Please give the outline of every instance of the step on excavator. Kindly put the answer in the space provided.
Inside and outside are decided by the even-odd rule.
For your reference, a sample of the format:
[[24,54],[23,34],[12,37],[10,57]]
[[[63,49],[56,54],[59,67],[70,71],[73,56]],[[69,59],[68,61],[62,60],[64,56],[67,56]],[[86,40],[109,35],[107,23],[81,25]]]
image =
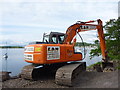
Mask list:
[[[25,47],[24,56],[24,60],[29,63],[33,63],[30,65],[24,66],[21,72],[21,77],[25,79],[34,80],[39,79],[36,77],[40,77],[42,75],[54,72],[55,80],[56,84],[64,85],[73,86],[74,82],[76,78],[81,72],[86,71],[86,62],[82,62],[83,58],[83,56],[81,52],[75,52],[75,48],[76,38],[75,36],[80,32],[88,31],[93,30],[97,30],[99,39],[100,40],[100,44],[102,55],[102,59],[104,63],[104,67],[108,65],[109,64],[108,59],[107,53],[106,51],[106,47],[103,30],[102,22],[99,18],[98,20],[94,20],[85,22],[78,21],[78,22],[72,25],[67,29],[66,33],[52,32],[48,35],[45,32],[43,35],[43,41],[41,42],[33,42],[26,46]],[[97,22],[97,24],[92,24],[95,22]]]

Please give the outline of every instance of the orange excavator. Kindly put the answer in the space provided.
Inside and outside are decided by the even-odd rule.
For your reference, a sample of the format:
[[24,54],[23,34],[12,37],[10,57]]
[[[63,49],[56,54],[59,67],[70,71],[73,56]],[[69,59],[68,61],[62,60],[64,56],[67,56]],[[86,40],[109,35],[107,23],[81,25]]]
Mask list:
[[[73,84],[74,80],[81,71],[85,71],[86,69],[86,63],[84,62],[79,62],[83,60],[83,56],[81,52],[75,52],[75,48],[76,39],[75,37],[77,33],[85,31],[96,30],[98,31],[98,35],[99,37],[103,61],[106,63],[108,62],[108,57],[106,51],[106,47],[103,30],[102,21],[99,19],[95,21],[94,20],[92,21],[83,22],[79,21],[68,28],[65,34],[63,33],[56,32],[52,32],[48,35],[44,34],[43,37],[43,41],[41,42],[34,42],[30,43],[30,45],[25,46],[24,57],[26,62],[31,63],[33,64],[31,65],[24,66],[21,73],[21,77],[27,79],[34,79],[38,76],[47,72],[48,73],[52,73],[52,71],[55,71],[56,75],[55,76],[55,80],[57,84],[69,85],[70,86]],[[93,22],[97,22],[97,24],[92,24],[90,23],[95,23]],[[40,72],[43,71],[45,72]]]

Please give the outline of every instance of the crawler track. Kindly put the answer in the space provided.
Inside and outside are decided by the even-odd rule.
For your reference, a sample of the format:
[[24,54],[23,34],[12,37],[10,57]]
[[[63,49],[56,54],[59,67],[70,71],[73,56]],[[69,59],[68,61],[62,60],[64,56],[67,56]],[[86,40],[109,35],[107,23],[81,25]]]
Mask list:
[[20,74],[21,78],[32,80],[33,78],[33,71],[35,66],[33,65],[26,65],[28,66],[24,66]]
[[55,79],[56,83],[62,85],[73,86],[76,79],[76,78],[80,73],[81,72],[86,70],[86,63],[84,62],[80,62],[82,63],[77,63],[66,65],[62,67],[57,70]]
[[73,86],[76,79],[76,78],[80,73],[81,72],[86,70],[86,63],[84,62],[78,62],[80,63],[76,62],[78,63],[68,63],[70,64],[66,63],[56,64],[46,65],[40,68],[36,68],[34,65],[30,65],[24,66],[20,75],[21,75],[21,78],[32,80],[37,80],[41,78],[42,80],[42,77],[47,77],[51,75],[56,78],[55,79],[56,84],[71,86]]
[[[46,76],[47,78],[48,75],[52,75],[55,76],[55,74],[58,68],[59,68],[67,64],[68,63],[59,63],[55,64],[52,64],[48,65],[50,64],[46,65],[48,64],[44,65],[32,65],[34,64],[28,65],[23,67],[21,73],[20,74],[21,78],[31,80],[36,80]],[[41,66],[43,67],[38,67]]]

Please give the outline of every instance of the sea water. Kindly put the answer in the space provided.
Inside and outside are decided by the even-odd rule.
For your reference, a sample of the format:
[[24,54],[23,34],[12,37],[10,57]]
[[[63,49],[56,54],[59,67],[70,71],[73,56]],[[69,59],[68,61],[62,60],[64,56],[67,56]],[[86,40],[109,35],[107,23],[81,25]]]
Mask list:
[[[30,63],[25,62],[24,59],[24,49],[22,48],[14,48],[10,49],[0,49],[0,60],[1,58],[0,62],[1,66],[0,64],[0,71],[6,71],[13,72],[9,75],[14,76],[18,75],[21,71],[22,67],[26,66],[24,65],[29,65]],[[86,51],[86,55],[84,60],[82,61],[85,61],[87,66],[88,66],[97,62],[101,61],[101,56],[99,57],[95,57],[91,59],[90,59],[89,55],[91,48],[87,47],[85,51]],[[82,52],[84,55],[84,51],[83,48],[76,47],[75,50],[78,49],[77,51]],[[5,53],[7,53],[8,57],[7,60],[4,58]]]

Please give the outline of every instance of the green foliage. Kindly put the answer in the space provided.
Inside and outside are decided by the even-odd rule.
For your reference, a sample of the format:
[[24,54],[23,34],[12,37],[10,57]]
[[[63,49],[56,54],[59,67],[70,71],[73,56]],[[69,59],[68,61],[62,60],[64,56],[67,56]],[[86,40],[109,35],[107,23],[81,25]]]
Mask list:
[[[120,60],[120,16],[117,20],[113,19],[109,20],[111,21],[106,22],[106,26],[105,24],[104,28],[106,32],[104,35],[105,35],[106,43],[106,44],[108,55],[112,61],[112,59],[116,59]],[[101,53],[100,46],[98,40],[97,40],[94,42],[97,48],[96,49],[92,49],[90,53],[90,56],[91,58],[95,56],[99,56]]]
[[120,70],[120,67],[118,67],[116,68]]
[[96,48],[95,49],[91,49],[90,55],[90,59],[91,59],[95,56],[100,56],[101,55],[101,51],[99,41],[97,40],[94,41]]
[[86,68],[89,68],[94,67],[96,65],[101,65],[102,63],[103,62],[98,62],[96,63],[91,65]]
[[94,44],[84,42],[82,43],[80,42],[76,42],[75,46],[83,46],[83,44],[84,43],[85,46],[94,46]]
[[90,55],[90,59],[91,59],[95,56],[100,56],[101,54],[101,50],[97,48],[95,49],[91,49]]

